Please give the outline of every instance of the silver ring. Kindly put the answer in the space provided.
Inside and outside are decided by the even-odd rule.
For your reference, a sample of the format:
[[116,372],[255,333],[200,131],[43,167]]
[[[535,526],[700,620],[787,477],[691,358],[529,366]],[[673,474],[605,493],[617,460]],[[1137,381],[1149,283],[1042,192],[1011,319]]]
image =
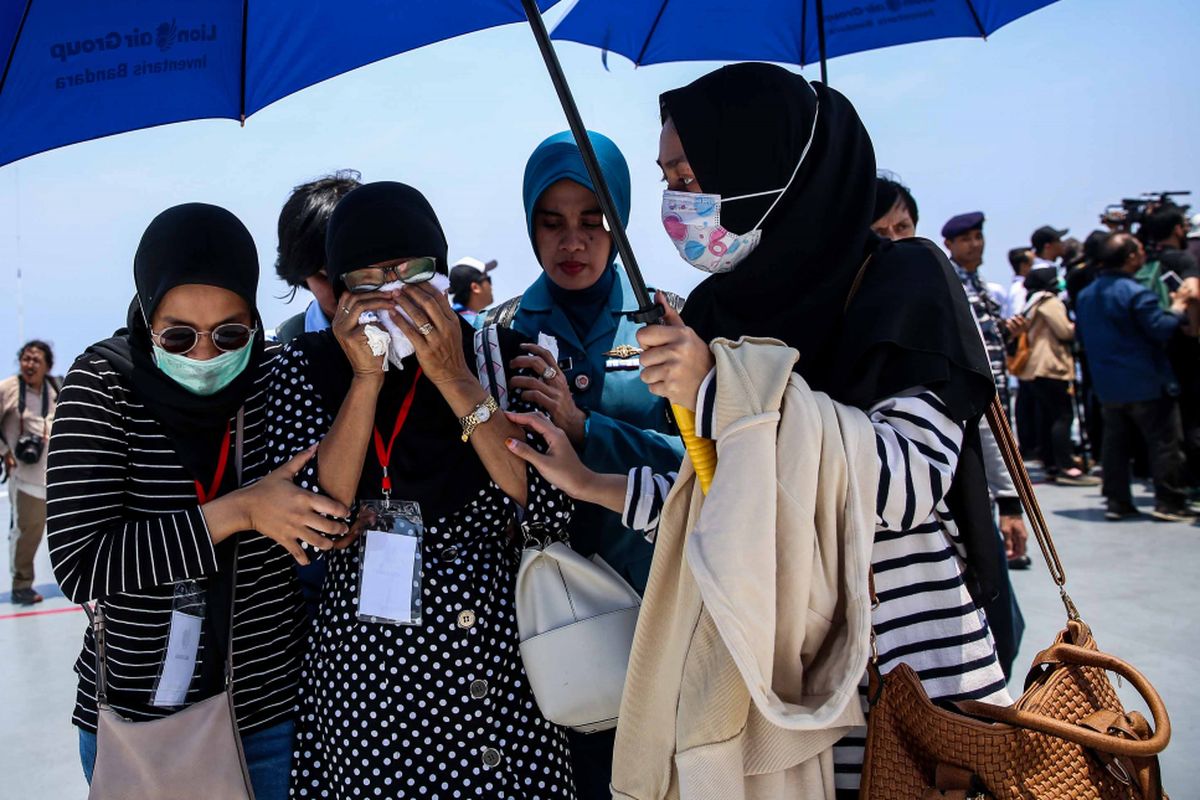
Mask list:
[[342,307],[343,314],[347,314],[347,315],[351,313],[349,307]]
[[541,376],[543,380],[548,381],[552,380],[558,375],[558,370],[552,366],[547,366],[543,371]]
[[434,329],[434,325],[428,322],[418,327],[418,331],[421,335],[427,337],[431,334]]

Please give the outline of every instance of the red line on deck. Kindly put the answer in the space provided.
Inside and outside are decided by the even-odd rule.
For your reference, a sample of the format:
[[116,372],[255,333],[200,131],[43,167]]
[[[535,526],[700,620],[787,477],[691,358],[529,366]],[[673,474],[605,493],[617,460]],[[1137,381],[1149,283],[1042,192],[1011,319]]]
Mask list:
[[81,611],[82,607],[78,605],[69,607],[56,609],[22,612],[0,615],[0,621],[19,618],[58,614]]

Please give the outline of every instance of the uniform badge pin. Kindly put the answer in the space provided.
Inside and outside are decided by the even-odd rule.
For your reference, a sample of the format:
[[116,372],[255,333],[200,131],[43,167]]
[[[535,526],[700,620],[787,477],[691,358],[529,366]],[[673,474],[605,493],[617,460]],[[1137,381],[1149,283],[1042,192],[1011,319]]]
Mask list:
[[602,354],[606,356],[620,359],[636,357],[642,353],[642,349],[626,344],[622,344]]

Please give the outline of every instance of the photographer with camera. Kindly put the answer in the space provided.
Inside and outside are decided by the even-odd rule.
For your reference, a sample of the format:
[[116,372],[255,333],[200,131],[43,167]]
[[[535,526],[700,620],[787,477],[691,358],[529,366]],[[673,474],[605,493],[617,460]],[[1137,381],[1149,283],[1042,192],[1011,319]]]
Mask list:
[[53,365],[52,348],[42,340],[31,340],[18,351],[19,370],[17,374],[0,382],[0,453],[7,477],[11,516],[9,540],[12,577],[12,603],[19,605],[32,605],[44,599],[33,588],[35,555],[43,537],[46,518],[46,452],[58,399],[58,384],[48,375]]

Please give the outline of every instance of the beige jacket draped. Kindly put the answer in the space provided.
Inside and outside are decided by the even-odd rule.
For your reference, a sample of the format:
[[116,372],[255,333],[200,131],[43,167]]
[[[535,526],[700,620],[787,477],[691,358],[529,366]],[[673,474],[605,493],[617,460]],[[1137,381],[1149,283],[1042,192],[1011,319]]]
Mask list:
[[662,513],[650,578],[638,622],[618,723],[612,787],[615,799],[750,800],[834,797],[832,745],[854,726],[865,724],[857,692],[869,654],[870,606],[868,583],[879,467],[872,426],[864,413],[813,391],[791,370],[799,354],[776,340],[714,341],[717,389],[714,433],[718,450],[718,468],[708,496],[704,497],[686,460]]

